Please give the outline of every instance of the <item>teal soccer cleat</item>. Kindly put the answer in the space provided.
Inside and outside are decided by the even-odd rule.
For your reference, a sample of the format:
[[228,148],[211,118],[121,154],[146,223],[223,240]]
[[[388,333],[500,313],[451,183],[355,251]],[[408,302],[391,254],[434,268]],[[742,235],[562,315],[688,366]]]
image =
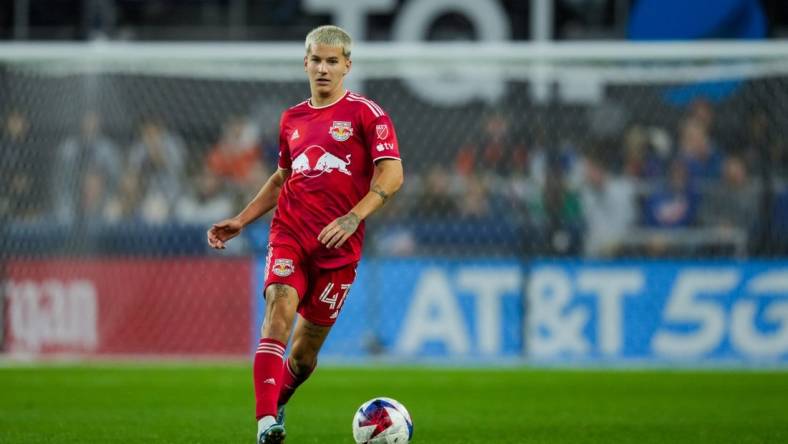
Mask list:
[[286,433],[283,425],[277,422],[277,420],[272,416],[266,416],[258,421],[257,444],[280,444],[284,442]]
[[262,433],[260,435],[258,439],[258,444],[279,444],[284,443],[286,433],[283,425],[276,423],[272,425]]
[[278,408],[276,422],[280,425],[284,426],[285,420],[285,405],[280,405]]

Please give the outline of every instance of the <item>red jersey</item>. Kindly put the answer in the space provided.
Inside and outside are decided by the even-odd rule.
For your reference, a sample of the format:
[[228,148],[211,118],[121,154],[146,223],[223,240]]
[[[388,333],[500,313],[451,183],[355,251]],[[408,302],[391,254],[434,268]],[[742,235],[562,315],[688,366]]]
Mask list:
[[400,159],[397,139],[391,119],[376,103],[348,90],[337,102],[321,107],[312,106],[308,100],[286,110],[281,117],[279,143],[279,168],[292,170],[290,176],[282,188],[271,226],[270,241],[272,245],[299,243],[294,247],[303,249],[318,267],[330,269],[357,262],[361,256],[364,233],[364,222],[360,224],[355,233],[339,248],[327,249],[316,239],[323,228],[337,218],[347,214],[369,191],[376,161],[383,159]]

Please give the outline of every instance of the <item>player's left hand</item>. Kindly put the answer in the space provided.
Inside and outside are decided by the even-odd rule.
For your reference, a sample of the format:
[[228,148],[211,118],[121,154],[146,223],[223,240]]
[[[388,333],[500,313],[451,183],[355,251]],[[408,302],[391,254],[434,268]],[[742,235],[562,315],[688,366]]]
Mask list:
[[345,242],[356,230],[360,222],[359,217],[351,211],[347,214],[334,220],[323,229],[318,236],[318,240],[327,248],[340,248]]

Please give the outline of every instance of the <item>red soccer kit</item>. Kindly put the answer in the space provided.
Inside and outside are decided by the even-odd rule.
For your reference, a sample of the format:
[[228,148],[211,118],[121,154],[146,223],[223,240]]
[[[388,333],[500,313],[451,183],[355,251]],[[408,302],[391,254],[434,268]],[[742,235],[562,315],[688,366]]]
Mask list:
[[[340,248],[328,249],[318,241],[317,236],[327,224],[349,212],[369,191],[376,161],[383,159],[400,159],[398,144],[393,124],[388,116],[374,101],[349,91],[335,103],[321,107],[313,107],[308,100],[290,108],[283,113],[280,123],[280,143],[279,168],[292,170],[290,176],[282,188],[271,225],[269,255],[266,270],[266,286],[272,283],[285,283],[296,288],[302,300],[299,312],[310,321],[324,325],[332,325],[355,274],[355,265],[360,259],[364,234],[364,222],[360,224],[357,230]],[[308,304],[315,304],[322,300],[320,313],[309,313]],[[343,275],[332,279],[331,273]]]

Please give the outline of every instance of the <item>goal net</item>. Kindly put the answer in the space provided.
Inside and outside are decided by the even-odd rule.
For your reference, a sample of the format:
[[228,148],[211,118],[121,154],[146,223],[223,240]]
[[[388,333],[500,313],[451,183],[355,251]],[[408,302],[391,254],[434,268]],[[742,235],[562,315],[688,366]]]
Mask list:
[[[511,44],[363,45],[356,49],[348,86],[372,98],[390,114],[396,126],[406,173],[405,185],[394,200],[369,220],[365,257],[356,292],[365,302],[348,303],[348,319],[330,349],[336,354],[413,352],[424,345],[406,331],[431,332],[404,308],[387,308],[386,302],[401,293],[482,292],[495,283],[474,283],[492,277],[513,297],[493,319],[504,329],[494,335],[485,333],[481,321],[467,328],[475,344],[437,336],[451,352],[522,354],[523,273],[513,277],[500,270],[520,269],[536,258],[742,258],[782,255],[788,250],[788,198],[782,186],[788,167],[786,107],[788,100],[788,47],[778,43],[612,44],[591,43],[547,45]],[[260,274],[266,251],[268,216],[251,227],[222,254],[208,250],[204,233],[211,223],[238,212],[277,166],[277,124],[282,110],[309,97],[300,45],[132,44],[98,42],[89,44],[11,44],[0,47],[0,114],[3,120],[0,159],[0,253],[4,349],[13,353],[71,353],[239,356],[250,351],[260,320]],[[463,321],[467,300],[454,321]]]

